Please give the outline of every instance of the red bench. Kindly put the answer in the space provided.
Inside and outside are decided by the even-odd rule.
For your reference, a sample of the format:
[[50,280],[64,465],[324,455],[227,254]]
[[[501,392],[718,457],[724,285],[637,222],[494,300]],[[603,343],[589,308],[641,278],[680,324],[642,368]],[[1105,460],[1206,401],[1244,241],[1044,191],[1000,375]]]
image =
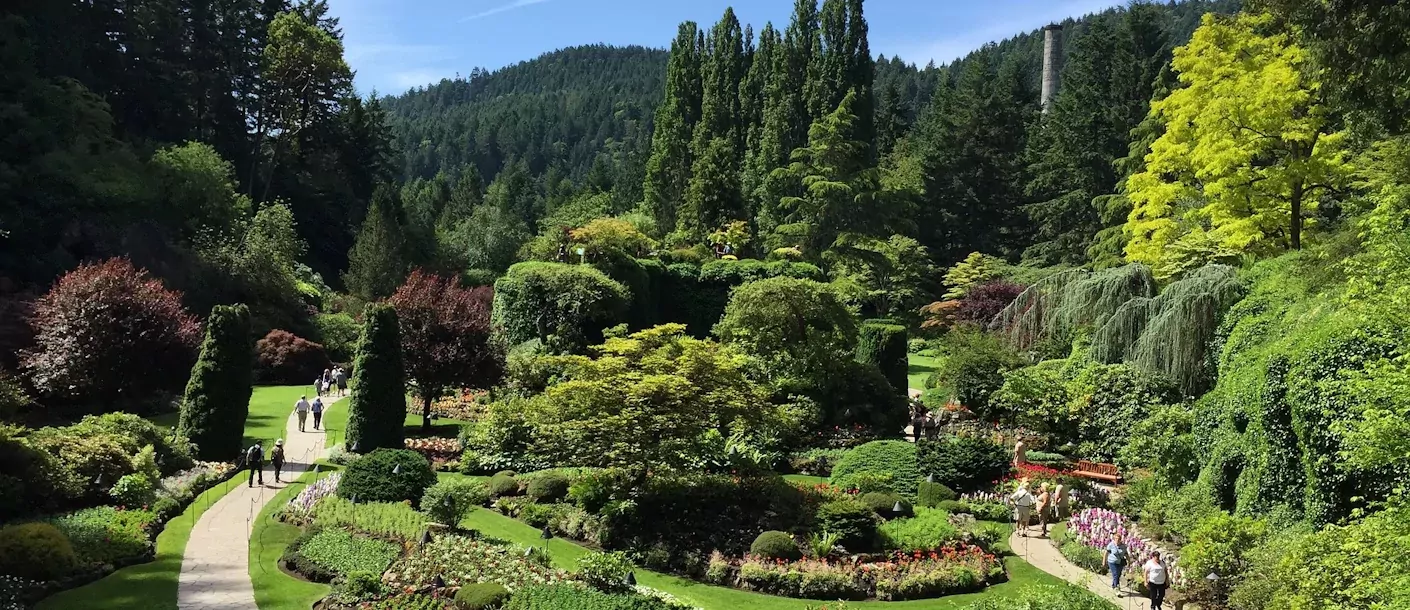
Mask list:
[[1119,470],[1116,465],[1112,464],[1092,462],[1090,461],[1082,460],[1077,462],[1073,475],[1079,477],[1116,483],[1122,480]]

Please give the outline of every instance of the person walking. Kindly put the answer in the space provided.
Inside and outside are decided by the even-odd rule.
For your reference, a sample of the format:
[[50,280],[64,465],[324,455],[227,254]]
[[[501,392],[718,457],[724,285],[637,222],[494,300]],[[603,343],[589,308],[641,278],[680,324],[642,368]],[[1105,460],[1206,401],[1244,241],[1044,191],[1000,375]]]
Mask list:
[[1111,587],[1120,598],[1120,576],[1125,567],[1128,551],[1125,545],[1122,533],[1117,532],[1103,551],[1103,558],[1108,568],[1111,578]]
[[1009,498],[1014,505],[1015,517],[1015,527],[1022,537],[1027,537],[1027,532],[1031,518],[1031,511],[1036,503],[1035,499],[1028,489],[1028,483],[1026,479],[1021,481],[1017,490]]
[[1143,576],[1151,605],[1151,610],[1162,610],[1165,594],[1168,587],[1168,570],[1163,562],[1159,551],[1152,551],[1148,560],[1142,567]]
[[262,446],[258,440],[257,442],[245,451],[245,458],[246,466],[249,470],[249,487],[253,487],[258,476],[259,485],[263,486],[262,474],[262,470],[264,458],[264,454]]
[[1070,502],[1068,490],[1062,483],[1058,483],[1055,487],[1053,494],[1053,517],[1052,522],[1057,523],[1061,522],[1069,517]]
[[1041,530],[1042,537],[1047,537],[1047,531],[1049,520],[1049,512],[1053,503],[1051,494],[1048,489],[1048,484],[1045,482],[1040,485],[1040,492],[1036,498],[1036,511]]
[[296,402],[295,411],[297,418],[299,432],[305,432],[305,422],[310,409],[310,405],[305,396],[301,396],[301,398]]
[[320,430],[321,419],[324,409],[324,405],[321,398],[316,398],[311,406],[311,410],[313,417],[313,430]]
[[281,471],[285,461],[285,452],[282,439],[278,439],[275,444],[270,456],[270,461],[273,466],[276,484],[281,482]]
[[339,392],[339,396],[345,396],[347,392],[347,373],[342,367],[338,367],[336,372],[335,379]]

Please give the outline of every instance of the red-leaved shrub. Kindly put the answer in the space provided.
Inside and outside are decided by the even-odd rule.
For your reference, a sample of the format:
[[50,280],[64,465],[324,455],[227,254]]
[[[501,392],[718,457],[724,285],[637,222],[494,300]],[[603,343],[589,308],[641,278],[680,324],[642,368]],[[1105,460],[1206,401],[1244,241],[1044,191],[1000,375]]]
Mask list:
[[1026,289],[1024,285],[1003,280],[994,280],[971,288],[965,295],[956,313],[957,320],[975,322],[986,325],[1001,311]]
[[408,385],[421,399],[424,422],[428,426],[433,401],[449,392],[465,388],[489,388],[496,384],[503,370],[502,358],[491,340],[491,312],[493,305],[493,289],[488,287],[462,288],[454,278],[445,278],[417,270],[410,275],[389,301],[395,308],[398,316],[402,353]]
[[166,289],[160,280],[153,278],[126,259],[115,258],[94,264],[85,264],[63,276],[46,294],[35,302],[30,322],[35,334],[34,347],[23,352],[21,362],[36,390],[53,400],[70,404],[103,405],[127,411],[164,393],[180,391],[194,362],[201,331],[198,321],[181,306],[181,293]]
[[309,385],[325,370],[331,368],[331,363],[322,345],[297,336],[287,331],[276,329],[271,331],[256,343],[257,359],[257,369],[256,373],[259,383],[287,385]]

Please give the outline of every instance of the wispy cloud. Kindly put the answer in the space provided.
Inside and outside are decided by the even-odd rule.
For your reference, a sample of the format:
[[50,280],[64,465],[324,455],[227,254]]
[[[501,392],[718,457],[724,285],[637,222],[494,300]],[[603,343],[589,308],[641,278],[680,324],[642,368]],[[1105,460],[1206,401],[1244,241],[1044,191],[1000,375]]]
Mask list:
[[447,72],[443,70],[420,68],[391,72],[389,80],[394,87],[393,92],[403,91],[410,88],[431,84],[447,77]]
[[1069,0],[1060,2],[1046,2],[1021,16],[984,24],[959,34],[926,42],[892,45],[892,53],[906,61],[922,65],[932,60],[938,65],[950,63],[989,42],[995,42],[1070,17],[1078,17],[1123,4],[1116,0]]
[[463,22],[470,21],[513,10],[524,7],[546,2],[549,0],[513,0],[512,2],[486,10],[464,18],[459,21]]

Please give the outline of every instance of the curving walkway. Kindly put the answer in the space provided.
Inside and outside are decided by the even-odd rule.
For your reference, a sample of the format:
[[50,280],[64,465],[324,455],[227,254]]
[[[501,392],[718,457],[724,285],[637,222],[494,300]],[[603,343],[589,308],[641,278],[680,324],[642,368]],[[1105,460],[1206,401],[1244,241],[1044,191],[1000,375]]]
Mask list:
[[[237,476],[242,482],[203,514],[192,530],[182,562],[178,585],[178,610],[258,610],[249,574],[249,541],[254,521],[261,510],[287,483],[275,483],[273,468],[267,462],[263,471],[264,485],[247,486],[248,472],[242,471]],[[291,403],[285,438],[286,463],[280,478],[286,482],[295,479],[325,453],[325,431],[312,429],[312,416],[308,418],[306,432],[299,432]],[[328,410],[345,397],[325,397],[325,420]]]
[[1009,544],[1013,553],[1038,569],[1066,581],[1083,587],[1120,608],[1133,610],[1149,608],[1148,602],[1131,591],[1127,591],[1121,596],[1110,588],[1109,577],[1093,573],[1072,563],[1064,557],[1048,538],[1039,536],[1038,527],[1030,527],[1029,537],[1022,537],[1017,530],[1010,537]]

